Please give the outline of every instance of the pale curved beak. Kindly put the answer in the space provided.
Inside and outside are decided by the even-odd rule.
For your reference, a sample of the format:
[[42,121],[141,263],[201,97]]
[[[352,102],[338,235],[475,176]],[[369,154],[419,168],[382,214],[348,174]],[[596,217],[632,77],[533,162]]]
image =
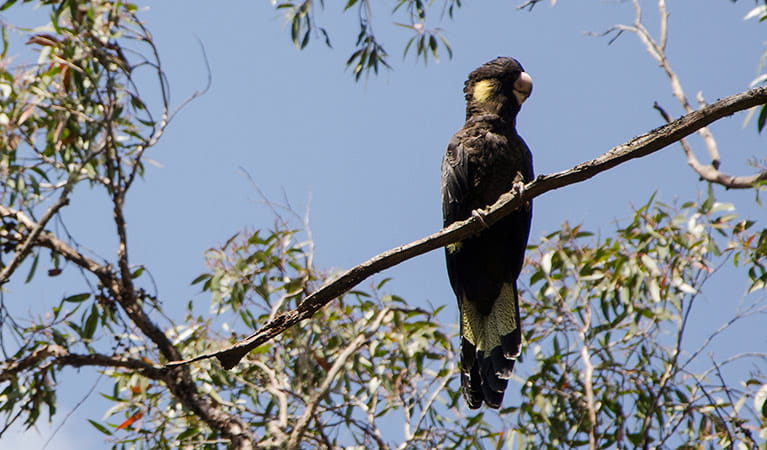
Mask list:
[[522,105],[525,100],[529,97],[532,91],[533,86],[533,82],[531,76],[525,72],[521,72],[519,76],[515,82],[514,81],[513,91],[519,105]]

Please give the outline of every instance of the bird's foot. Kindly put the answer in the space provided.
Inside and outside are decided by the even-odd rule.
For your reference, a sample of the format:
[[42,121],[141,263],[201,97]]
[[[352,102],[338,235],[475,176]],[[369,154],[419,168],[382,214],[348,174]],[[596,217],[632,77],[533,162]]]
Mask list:
[[522,181],[514,181],[511,188],[511,193],[515,196],[517,197],[521,195],[524,190],[526,184]]
[[[521,196],[525,189],[525,183],[522,181],[515,181],[512,185],[511,189],[511,193],[516,197],[517,197]],[[525,203],[525,208],[530,208],[530,202],[528,201],[526,202]]]
[[480,223],[482,224],[485,229],[489,229],[490,228],[484,218],[486,215],[485,211],[480,209],[475,209],[477,210],[472,210],[471,215],[476,218],[477,218]]

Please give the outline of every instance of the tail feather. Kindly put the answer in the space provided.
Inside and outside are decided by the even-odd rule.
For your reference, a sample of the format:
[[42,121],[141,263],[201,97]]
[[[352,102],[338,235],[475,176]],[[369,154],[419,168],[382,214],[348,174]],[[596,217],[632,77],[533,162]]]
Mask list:
[[492,408],[500,408],[508,382],[507,379],[500,378],[497,373],[497,369],[492,363],[492,358],[488,357],[483,359],[480,365],[480,369],[482,388],[485,403]]
[[466,298],[461,302],[462,390],[468,406],[473,409],[479,408],[483,402],[493,408],[499,408],[516,360],[520,353],[521,345],[521,335],[517,291],[514,283],[507,283],[503,287],[488,314],[481,313],[475,305]]
[[464,338],[462,338],[461,345],[461,349],[462,353],[461,362],[462,369],[461,378],[462,391],[466,402],[471,409],[476,409],[481,407],[484,397],[478,363],[476,359],[476,347]]

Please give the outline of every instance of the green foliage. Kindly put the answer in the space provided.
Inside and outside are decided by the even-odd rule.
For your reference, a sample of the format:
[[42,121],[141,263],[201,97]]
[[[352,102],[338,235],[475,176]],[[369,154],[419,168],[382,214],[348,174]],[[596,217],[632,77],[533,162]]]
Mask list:
[[[762,433],[767,433],[765,354],[712,356],[707,353],[718,335],[748,316],[767,311],[762,285],[767,254],[767,230],[754,230],[754,222],[738,220],[731,206],[709,199],[699,204],[688,203],[677,209],[652,200],[611,236],[597,240],[592,233],[566,225],[531,249],[530,298],[525,306],[526,359],[519,369],[527,372],[516,395],[511,388],[501,416],[484,411],[467,415],[460,395],[453,334],[435,320],[436,311],[409,307],[404,299],[382,292],[386,282],[346,294],[310,319],[252,353],[229,373],[210,361],[193,365],[193,375],[204,391],[249,423],[265,447],[282,447],[293,439],[305,447],[361,446],[366,447],[469,448],[515,444],[525,448],[584,447],[591,441],[603,448],[755,445]],[[296,232],[282,226],[270,232],[240,233],[206,254],[210,270],[192,281],[212,296],[210,315],[193,314],[191,302],[184,322],[167,332],[187,357],[206,352],[212,342],[233,342],[244,337],[231,332],[256,328],[297,303],[326,279],[311,267],[306,245],[296,241]],[[162,383],[137,376],[134,372],[118,369],[109,372],[116,382],[110,398],[115,403],[106,421],[92,423],[119,445],[214,447],[220,436],[162,392]],[[685,340],[692,318],[707,306],[699,300],[705,284],[728,261],[751,273],[751,290],[762,295],[743,307],[701,343]],[[725,382],[730,367],[747,361],[752,373],[741,383]],[[140,414],[137,426],[117,427]]]
[[[51,416],[55,410],[57,375],[71,353],[91,354],[99,350],[115,353],[115,334],[129,335],[126,318],[118,312],[114,297],[98,277],[105,275],[94,268],[96,264],[69,246],[70,240],[60,240],[46,230],[36,239],[32,229],[42,228],[70,202],[69,196],[77,185],[105,191],[117,207],[105,213],[120,220],[124,229],[121,209],[124,196],[134,180],[143,174],[142,154],[160,137],[167,121],[166,86],[151,39],[135,16],[136,6],[125,2],[64,0],[37,2],[50,7],[49,25],[30,30],[4,25],[0,83],[0,247],[12,261],[25,260],[28,250],[32,256],[25,282],[30,283],[37,276],[47,253],[51,256],[47,276],[60,276],[65,261],[93,271],[85,279],[85,287],[76,295],[64,295],[61,302],[40,316],[23,321],[10,315],[4,304],[0,310],[3,350],[8,358],[0,376],[3,392],[0,410],[4,413],[7,425],[21,418],[26,426],[34,425],[46,405]],[[157,118],[145,104],[134,81],[147,68],[160,87],[161,117]],[[15,49],[20,55],[35,55],[34,63],[8,58],[9,32],[25,37],[25,52]],[[3,274],[13,275],[13,266],[4,258],[0,263]],[[5,1],[0,7],[3,11],[15,5],[15,1]],[[142,290],[137,297],[149,298]],[[8,347],[11,336],[16,344]]]
[[[439,4],[442,13],[446,12],[450,19],[461,5],[460,0],[444,0],[440,2],[425,2],[421,0],[397,0],[392,12],[393,15],[400,15],[407,19],[407,23],[396,23],[396,25],[410,31],[412,35],[404,47],[403,55],[407,56],[410,50],[414,51],[416,60],[422,60],[425,64],[431,58],[438,62],[441,46],[452,59],[452,50],[441,28],[426,28],[427,17],[432,18],[432,10]],[[343,9],[344,13],[350,10],[356,11],[359,29],[353,51],[346,61],[346,66],[352,70],[355,80],[359,80],[363,75],[378,74],[379,69],[386,68],[391,69],[388,53],[374,30],[374,8],[379,9],[383,7],[368,0],[348,0]],[[304,49],[310,43],[312,36],[321,36],[326,46],[331,47],[329,32],[323,27],[318,25],[316,20],[317,8],[324,10],[324,1],[305,0],[301,2],[280,2],[275,4],[275,9],[284,11],[286,19],[290,22],[291,39],[298,49]]]
[[[8,45],[7,33],[20,34],[26,38],[26,51],[37,56],[35,63],[10,64],[11,59],[3,59],[0,70],[0,201],[3,205],[40,222],[42,228],[62,208],[68,204],[70,194],[78,184],[102,190],[119,205],[135,179],[144,174],[143,155],[160,137],[168,121],[167,90],[154,46],[146,31],[134,15],[136,7],[129,3],[106,1],[68,1],[42,3],[52,5],[48,27],[27,30],[4,27],[4,55]],[[3,214],[3,250],[18,260],[26,257],[25,226],[14,214]],[[153,113],[143,100],[134,79],[147,73],[155,77],[161,94],[158,101],[160,113]],[[61,274],[61,256],[52,251],[50,276]],[[29,271],[27,282],[35,275],[40,251],[35,247],[33,263]],[[3,8],[9,8],[14,2],[3,3]]]
[[[111,195],[144,171],[139,156],[150,144],[157,130],[156,121],[143,102],[133,83],[135,72],[143,66],[156,66],[158,62],[141,58],[130,62],[125,55],[136,48],[124,49],[117,41],[145,42],[140,26],[133,15],[134,6],[123,3],[62,1],[54,9],[51,17],[53,33],[30,33],[26,44],[38,54],[37,65],[14,67],[0,64],[0,92],[2,96],[0,122],[4,124],[0,138],[3,171],[2,194],[5,204],[27,210],[44,201],[58,189],[82,181],[102,185]],[[7,8],[14,2],[6,2],[3,6]]]
[[[722,329],[712,331],[705,342],[688,342],[684,337],[694,311],[707,307],[699,302],[704,283],[728,260],[743,263],[761,275],[752,278],[752,290],[761,282],[767,252],[754,242],[765,232],[748,233],[753,222],[738,222],[731,205],[719,204],[711,198],[700,204],[686,203],[680,210],[652,201],[636,211],[632,220],[610,237],[594,241],[591,233],[566,225],[534,247],[530,285],[534,297],[527,307],[527,350],[539,366],[522,386],[522,404],[509,410],[518,413],[517,432],[529,439],[530,445],[578,447],[598,442],[599,448],[632,447],[672,448],[680,445],[728,447],[739,443],[750,449],[758,441],[754,430],[767,431],[767,418],[756,403],[758,389],[767,383],[765,354],[717,359],[706,354],[713,338],[746,316],[767,310],[764,296],[738,312]],[[749,384],[737,386],[725,382],[723,376],[729,366],[748,358],[759,369]]]
[[[305,48],[310,41],[313,32],[318,32],[324,37],[326,46],[331,47],[329,36],[325,29],[315,25],[312,18],[313,14],[312,4],[312,0],[306,0],[300,3],[286,2],[276,3],[275,8],[279,10],[285,10],[285,15],[291,24],[291,38],[294,44],[300,49]],[[324,2],[320,1],[321,6],[324,6]]]

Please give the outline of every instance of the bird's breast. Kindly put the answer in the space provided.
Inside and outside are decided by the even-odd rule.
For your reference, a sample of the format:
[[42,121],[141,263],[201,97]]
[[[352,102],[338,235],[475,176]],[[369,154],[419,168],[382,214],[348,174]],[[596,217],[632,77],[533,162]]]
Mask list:
[[504,134],[491,131],[487,131],[476,137],[480,142],[470,147],[476,150],[469,155],[475,169],[472,179],[473,188],[479,202],[484,204],[474,207],[485,206],[494,202],[501,194],[510,190],[518,173],[525,171],[524,153],[525,149],[524,144],[515,136],[508,136]]

